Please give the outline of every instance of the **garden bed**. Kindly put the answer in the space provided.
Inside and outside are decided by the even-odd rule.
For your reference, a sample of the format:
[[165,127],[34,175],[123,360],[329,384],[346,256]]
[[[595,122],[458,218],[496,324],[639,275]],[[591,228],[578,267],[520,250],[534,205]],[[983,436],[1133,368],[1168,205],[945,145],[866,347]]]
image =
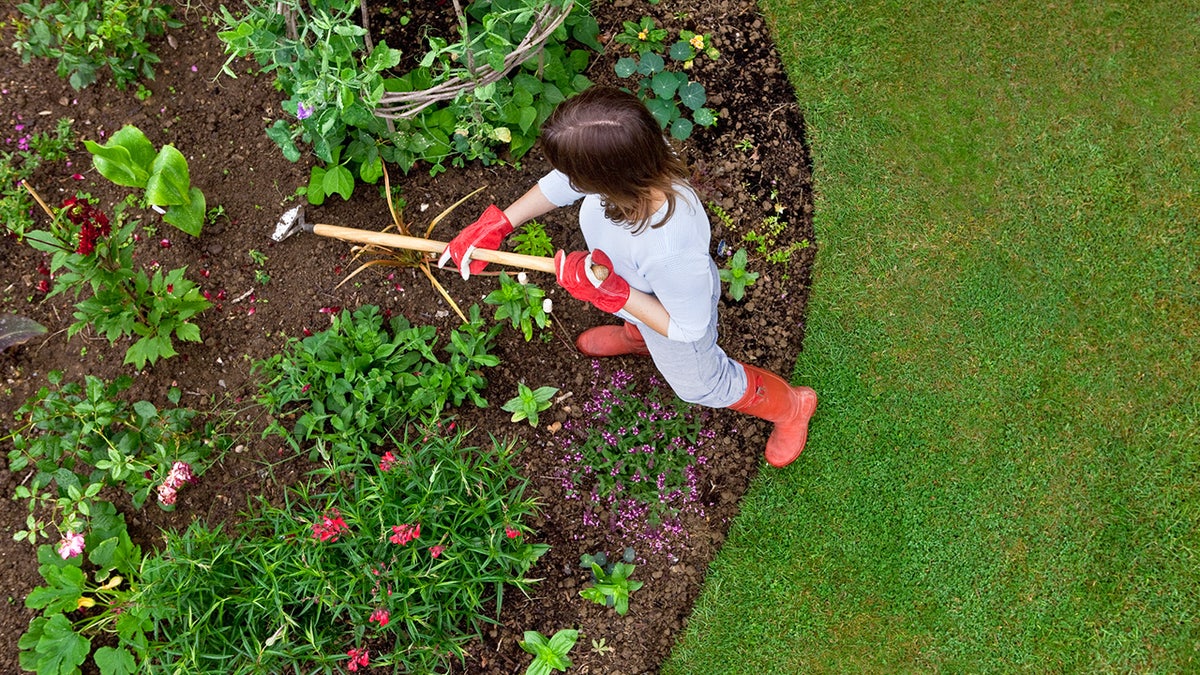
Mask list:
[[[201,6],[179,16],[186,24],[153,44],[162,60],[145,102],[110,86],[107,77],[78,93],[55,76],[53,64],[37,61],[25,67],[11,50],[0,51],[7,142],[33,131],[48,131],[60,117],[71,117],[77,137],[100,142],[127,123],[140,127],[155,144],[172,143],[188,157],[192,180],[225,215],[194,239],[158,222],[157,236],[143,236],[134,260],[189,268],[189,277],[222,301],[197,318],[204,342],[180,347],[181,355],[139,371],[121,364],[125,348],[85,331],[68,341],[65,330],[73,310],[66,295],[45,300],[38,288],[43,255],[11,238],[0,239],[0,311],[31,317],[49,328],[49,335],[0,354],[1,414],[5,420],[58,369],[68,381],[134,375],[128,398],[163,403],[172,385],[183,391],[181,404],[204,411],[237,410],[236,443],[198,482],[181,491],[175,511],[130,508],[126,497],[113,495],[137,543],[148,549],[161,543],[160,529],[182,529],[195,518],[211,523],[236,521],[256,494],[274,501],[312,465],[277,439],[260,439],[266,415],[253,401],[259,387],[250,365],[282,351],[286,337],[329,328],[329,308],[374,305],[446,335],[461,323],[426,278],[410,269],[365,272],[338,289],[337,284],[356,267],[348,244],[301,233],[277,245],[268,238],[280,214],[296,203],[295,190],[308,182],[308,159],[289,164],[263,130],[283,114],[268,78],[251,76],[250,63],[236,62],[237,80],[220,74],[226,56]],[[586,501],[566,496],[559,476],[569,422],[580,419],[596,385],[622,371],[645,387],[653,386],[655,371],[648,359],[623,358],[594,363],[574,350],[572,340],[583,329],[612,319],[564,294],[549,277],[530,276],[554,299],[553,326],[531,341],[506,326],[494,350],[501,364],[487,371],[489,408],[464,405],[450,412],[458,425],[475,430],[472,443],[485,445],[488,435],[515,439],[524,448],[516,458],[543,507],[533,526],[536,541],[552,547],[531,572],[539,581],[528,598],[509,592],[498,624],[470,647],[465,673],[521,673],[531,658],[515,644],[526,630],[580,629],[573,672],[654,673],[676,639],[752,475],[759,470],[768,424],[726,411],[713,411],[703,422],[713,437],[705,443],[700,507],[683,519],[685,533],[660,546],[590,523]],[[748,246],[743,237],[773,216],[780,219],[772,250],[813,239],[811,185],[800,113],[764,23],[751,0],[714,2],[596,3],[602,37],[620,30],[621,22],[655,15],[663,28],[710,33],[722,56],[717,62],[698,60],[689,77],[704,84],[720,124],[697,131],[683,146],[702,197],[729,216],[712,218],[714,253]],[[734,357],[787,375],[801,344],[814,245],[774,264],[751,252],[751,269],[762,274],[743,300],[722,302],[721,344]],[[404,217],[420,231],[437,213],[478,187],[487,186],[431,234],[446,241],[488,203],[507,205],[549,169],[535,149],[515,166],[472,164],[432,177],[419,166],[407,176],[391,173],[407,204]],[[0,629],[9,649],[0,650],[0,672],[18,672],[16,642],[35,614],[21,600],[40,583],[33,546],[11,538],[25,524],[23,501],[0,512],[0,579],[11,600],[0,608]],[[582,553],[618,554],[628,546],[637,552],[635,579],[645,582],[624,616],[578,597],[591,575],[578,564]],[[83,189],[107,206],[129,193],[98,176],[81,145],[66,162],[44,165],[33,178],[35,186],[53,204]],[[391,220],[376,187],[359,185],[349,203],[335,197],[307,210],[309,221],[379,230]],[[544,413],[539,427],[513,423],[499,405],[516,394],[517,383],[559,388],[559,402]],[[463,281],[449,270],[436,277],[464,309],[498,286],[491,276]],[[572,208],[546,216],[547,231],[560,248],[581,248]],[[594,82],[616,84],[612,66],[624,49],[611,40],[587,73]],[[26,477],[3,466],[0,494],[10,495]],[[601,639],[612,651],[591,649]]]

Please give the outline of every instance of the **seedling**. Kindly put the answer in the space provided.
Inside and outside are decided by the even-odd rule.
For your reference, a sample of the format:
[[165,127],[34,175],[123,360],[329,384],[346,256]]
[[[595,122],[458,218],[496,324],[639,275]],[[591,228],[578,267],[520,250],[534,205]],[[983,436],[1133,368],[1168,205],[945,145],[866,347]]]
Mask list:
[[631,580],[627,578],[633,573],[635,566],[631,564],[634,558],[633,548],[626,548],[623,557],[623,562],[607,565],[607,556],[602,552],[594,556],[585,554],[581,558],[581,565],[592,570],[593,584],[580,592],[581,597],[615,609],[619,615],[624,616],[628,610],[629,597],[631,593],[641,588],[644,582]]
[[553,387],[545,386],[532,390],[522,382],[518,382],[518,395],[503,404],[502,409],[512,414],[511,422],[518,422],[526,419],[532,427],[537,427],[540,412],[549,408],[553,397],[559,390]]
[[534,324],[539,328],[545,328],[549,322],[549,317],[545,309],[545,293],[536,284],[520,282],[524,275],[520,275],[516,281],[506,273],[502,271],[499,275],[501,287],[484,298],[484,303],[497,306],[494,318],[497,322],[508,319],[513,327],[521,331],[527,341],[532,339]]
[[548,257],[554,255],[555,247],[546,232],[544,225],[536,221],[529,221],[522,226],[520,231],[512,236],[515,252],[528,255]]
[[548,639],[537,631],[525,631],[524,640],[519,642],[522,649],[534,655],[534,659],[527,668],[526,675],[547,675],[553,671],[565,671],[573,665],[568,654],[578,640],[578,631],[573,629],[563,629],[556,632],[554,636]]
[[721,281],[729,284],[729,293],[736,302],[744,299],[746,287],[753,285],[757,280],[760,274],[746,270],[747,258],[747,251],[740,247],[730,260],[730,267],[719,270],[719,276]]

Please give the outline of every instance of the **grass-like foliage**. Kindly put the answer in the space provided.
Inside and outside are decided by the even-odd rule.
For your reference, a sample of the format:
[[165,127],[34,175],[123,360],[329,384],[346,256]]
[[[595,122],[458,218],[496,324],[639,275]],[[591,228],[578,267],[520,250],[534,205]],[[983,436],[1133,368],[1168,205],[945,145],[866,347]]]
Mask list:
[[227,532],[195,522],[186,532],[169,534],[164,549],[145,560],[139,595],[131,600],[159,630],[149,651],[156,666],[168,672],[228,674],[267,672],[334,672],[366,666],[394,666],[401,672],[426,673],[443,667],[450,656],[462,656],[462,647],[502,606],[506,585],[524,589],[532,582],[524,575],[548,546],[527,543],[521,523],[535,513],[535,502],[524,495],[529,483],[510,462],[517,449],[497,441],[484,448],[465,446],[465,434],[438,427],[420,430],[380,458],[332,465],[292,491],[283,507],[262,504],[240,532]]
[[488,405],[480,393],[487,384],[480,370],[500,362],[489,350],[500,325],[485,330],[476,305],[471,311],[471,321],[451,333],[449,343],[442,349],[448,356],[440,360],[435,352],[436,330],[431,326],[413,326],[403,317],[392,318],[387,329],[378,307],[366,306],[352,312],[345,310],[334,316],[331,329],[300,339],[290,339],[284,352],[255,364],[266,380],[260,387],[259,399],[276,418],[265,432],[281,435],[297,450],[308,449],[314,456],[345,461],[359,457],[383,443],[391,430],[431,413],[435,415],[448,405],[457,406],[468,400],[480,407]]

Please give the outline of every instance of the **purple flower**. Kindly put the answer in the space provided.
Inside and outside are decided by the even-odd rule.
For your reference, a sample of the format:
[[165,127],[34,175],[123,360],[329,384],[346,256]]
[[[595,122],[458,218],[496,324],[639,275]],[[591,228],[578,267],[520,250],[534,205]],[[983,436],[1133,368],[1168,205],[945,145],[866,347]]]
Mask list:
[[303,102],[299,103],[298,102],[296,118],[302,120],[309,118],[312,114],[314,110],[312,107],[306,107]]

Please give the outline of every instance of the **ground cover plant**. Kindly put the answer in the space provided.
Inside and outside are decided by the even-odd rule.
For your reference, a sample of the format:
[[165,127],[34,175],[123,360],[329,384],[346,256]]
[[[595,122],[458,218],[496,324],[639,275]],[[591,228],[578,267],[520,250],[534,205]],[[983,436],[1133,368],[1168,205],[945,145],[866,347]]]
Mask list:
[[[19,156],[27,134],[53,134],[57,120],[70,118],[74,141],[63,156],[29,168],[27,177],[53,209],[77,194],[117,225],[113,208],[123,203],[131,270],[181,270],[210,307],[192,317],[203,339],[175,342],[177,354],[142,364],[123,363],[133,335],[112,343],[92,325],[68,339],[72,293],[48,294],[68,273],[19,236],[0,238],[0,313],[28,317],[49,330],[0,352],[0,410],[7,434],[21,425],[12,414],[47,384],[47,372],[63,371],[62,383],[129,380],[129,387],[101,397],[124,411],[194,409],[197,424],[220,428],[223,440],[187,479],[172,463],[137,487],[154,486],[140,509],[115,484],[100,488],[82,532],[51,530],[32,545],[11,536],[28,528],[26,503],[0,512],[0,577],[12,600],[0,604],[0,632],[10,640],[0,671],[71,669],[80,658],[85,672],[133,672],[209,654],[268,668],[392,673],[403,662],[419,670],[441,662],[450,672],[511,673],[570,661],[593,672],[655,672],[670,649],[742,493],[759,464],[766,425],[719,412],[702,420],[705,464],[698,466],[692,508],[638,511],[640,525],[612,530],[613,513],[565,496],[559,475],[565,438],[578,438],[599,384],[621,371],[644,386],[644,406],[670,403],[648,360],[623,359],[594,369],[570,344],[577,332],[609,319],[572,300],[547,276],[532,272],[508,311],[529,319],[532,340],[483,300],[503,287],[496,268],[465,282],[452,270],[430,273],[462,309],[467,325],[416,266],[366,268],[347,243],[302,233],[277,244],[268,238],[281,212],[303,202],[309,221],[381,230],[397,220],[377,185],[390,181],[388,195],[404,209],[410,232],[445,240],[489,203],[506,204],[548,170],[537,149],[522,151],[537,120],[578,78],[575,61],[586,56],[586,79],[621,86],[614,64],[638,52],[615,40],[626,22],[649,16],[675,40],[687,31],[720,50],[720,59],[696,58],[686,77],[702,85],[716,126],[697,126],[679,149],[689,159],[703,196],[729,218],[714,221],[714,254],[745,246],[738,226],[769,216],[772,180],[788,185],[773,199],[804,215],[809,198],[800,116],[753,5],[729,2],[686,8],[648,5],[592,7],[597,31],[590,47],[584,22],[566,27],[567,42],[513,71],[513,84],[496,83],[494,95],[517,98],[516,124],[471,116],[464,135],[432,118],[463,161],[447,156],[391,157],[375,186],[362,175],[352,132],[336,161],[318,152],[318,106],[275,88],[275,71],[261,73],[258,59],[229,58],[220,8],[192,5],[172,14],[184,24],[150,40],[156,76],[118,90],[109,73],[78,91],[55,73],[56,63],[0,49],[7,150]],[[810,257],[799,256],[784,269],[747,264],[762,275],[741,304],[724,308],[725,345],[742,359],[786,371],[798,347]],[[121,148],[127,126],[138,129],[154,151],[173,146],[186,162],[188,188],[202,190],[207,213],[199,234],[177,234],[149,204],[150,185],[114,185],[80,141]],[[428,24],[453,37],[458,18],[451,5],[368,3],[367,44],[418,45],[388,76],[411,72],[430,43],[417,31]],[[623,615],[579,595],[593,580],[580,555],[636,549],[632,582],[641,582]],[[485,531],[455,518],[446,497],[423,511],[417,489],[496,456],[507,462],[493,477],[454,481],[476,499],[485,485],[493,503],[454,498],[473,510],[501,507]],[[527,227],[509,246],[537,256],[582,245],[569,209]],[[334,575],[386,554],[397,554],[392,590],[372,572]],[[35,469],[0,463],[0,488],[9,496],[35,479]],[[458,583],[459,610],[438,597],[419,604],[399,592],[400,583],[434,597],[438,583]],[[319,560],[329,583],[316,602],[300,562]],[[483,185],[484,190],[430,230],[433,216]],[[673,518],[669,546],[654,548],[649,531]],[[104,452],[85,458],[106,470],[134,460]],[[33,201],[22,207],[37,231],[49,227],[49,219]],[[281,122],[300,156],[291,161],[279,141]],[[765,153],[755,160],[737,145],[748,136]],[[192,558],[217,571],[207,576],[178,563]],[[394,511],[383,513],[374,496],[386,488]],[[467,7],[469,36],[485,15]],[[414,648],[413,633],[423,633],[435,647]],[[789,296],[770,316],[755,309]],[[811,240],[812,232],[798,228],[790,238]],[[163,485],[175,504],[160,508]],[[399,476],[422,476],[399,490]],[[234,546],[254,557],[228,555]]]

